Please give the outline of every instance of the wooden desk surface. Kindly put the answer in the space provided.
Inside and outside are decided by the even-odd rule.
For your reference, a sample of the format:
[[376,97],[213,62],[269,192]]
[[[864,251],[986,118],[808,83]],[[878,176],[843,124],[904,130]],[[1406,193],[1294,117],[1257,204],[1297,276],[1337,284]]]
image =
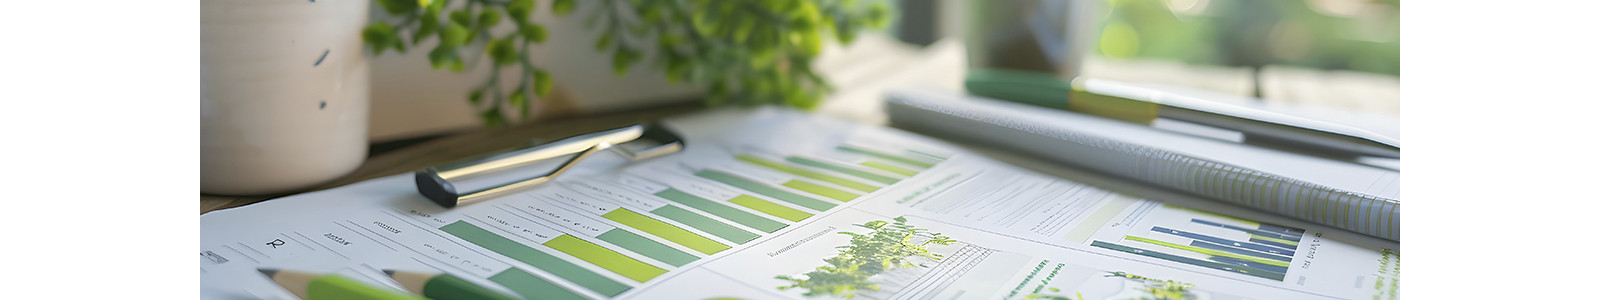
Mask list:
[[[605,129],[610,129],[694,111],[702,107],[696,103],[643,109],[607,114],[569,117],[560,119],[522,124],[510,127],[481,130],[448,136],[369,157],[358,169],[347,175],[331,182],[303,192],[322,190],[380,177],[411,172],[430,166],[490,152],[524,146],[529,140],[549,141]],[[296,193],[278,195],[236,196],[200,195],[200,213],[242,206]]]

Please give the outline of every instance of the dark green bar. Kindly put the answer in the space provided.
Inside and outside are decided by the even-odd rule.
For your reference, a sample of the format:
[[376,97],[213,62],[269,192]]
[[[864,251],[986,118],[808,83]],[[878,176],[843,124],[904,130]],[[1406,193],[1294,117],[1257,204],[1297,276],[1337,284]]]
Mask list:
[[623,248],[666,263],[675,266],[680,267],[698,259],[698,257],[628,231],[620,229],[612,229],[598,236],[597,239],[619,246]]
[[562,288],[555,284],[516,268],[511,268],[488,278],[489,280],[509,289],[526,299],[576,299],[581,300],[587,298]]
[[443,231],[494,252],[528,264],[606,296],[614,296],[628,290],[630,287],[572,263],[496,234],[482,228],[463,221],[457,221],[439,228]]
[[788,225],[747,212],[740,210],[674,189],[669,189],[656,193],[655,195],[735,222],[744,225],[769,233],[774,232]]
[[695,213],[676,206],[669,205],[665,205],[660,208],[650,211],[655,214],[676,221],[705,232],[740,244],[745,243],[760,236],[710,218]]
[[889,154],[866,149],[857,148],[849,146],[844,146],[842,145],[837,147],[839,150],[858,153],[881,158],[918,166],[925,169],[931,167],[935,164],[920,160],[897,155]]
[[834,171],[886,184],[892,184],[899,181],[899,179],[870,172],[840,165],[798,157],[791,156],[784,158],[788,161],[798,164],[820,168]]
[[707,169],[697,172],[696,175],[705,178],[710,179],[773,198],[788,202],[818,211],[825,211],[836,206],[835,204],[789,192],[760,183],[729,174]]

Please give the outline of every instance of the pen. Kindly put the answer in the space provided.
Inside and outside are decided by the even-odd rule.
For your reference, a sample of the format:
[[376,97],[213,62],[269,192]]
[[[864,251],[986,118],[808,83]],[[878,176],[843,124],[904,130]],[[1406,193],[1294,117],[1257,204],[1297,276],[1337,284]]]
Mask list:
[[258,268],[259,272],[265,275],[277,284],[303,300],[404,300],[427,299],[401,292],[372,286],[337,274],[322,274],[288,270],[282,270],[266,268]]
[[459,277],[444,273],[426,273],[390,270],[383,271],[411,292],[434,300],[478,299],[493,300],[498,299],[515,300],[521,298],[505,294],[473,283]]
[[1115,81],[1080,77],[1067,82],[1050,74],[1000,70],[972,70],[967,77],[964,84],[969,93],[997,99],[1060,109],[1148,125],[1159,117],[1243,132],[1247,140],[1289,145],[1341,153],[1396,158],[1400,155],[1399,140],[1361,128],[1218,102],[1172,92]]

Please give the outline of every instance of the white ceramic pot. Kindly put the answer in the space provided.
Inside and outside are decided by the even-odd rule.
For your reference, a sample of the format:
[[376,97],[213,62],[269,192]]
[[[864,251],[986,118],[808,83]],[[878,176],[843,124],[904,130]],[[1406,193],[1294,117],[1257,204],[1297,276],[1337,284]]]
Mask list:
[[371,0],[201,0],[201,192],[211,194],[238,195],[276,194],[308,188],[337,178],[357,168],[366,156],[369,100],[369,69],[361,38]]

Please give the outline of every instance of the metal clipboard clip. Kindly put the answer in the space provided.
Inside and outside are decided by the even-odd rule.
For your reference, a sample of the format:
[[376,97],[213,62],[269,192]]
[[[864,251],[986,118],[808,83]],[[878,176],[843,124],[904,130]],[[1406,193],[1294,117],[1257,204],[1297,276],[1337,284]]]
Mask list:
[[[565,172],[592,154],[609,149],[632,161],[652,158],[681,151],[686,146],[679,136],[659,124],[649,123],[571,137],[546,144],[479,159],[433,167],[414,172],[418,192],[439,205],[448,208],[475,203],[498,196],[525,190],[544,183]],[[464,193],[456,190],[456,185],[462,180],[514,167],[522,166],[574,153],[578,153],[551,171],[545,174]],[[613,146],[638,140],[657,141],[661,145],[639,150],[631,150]]]

